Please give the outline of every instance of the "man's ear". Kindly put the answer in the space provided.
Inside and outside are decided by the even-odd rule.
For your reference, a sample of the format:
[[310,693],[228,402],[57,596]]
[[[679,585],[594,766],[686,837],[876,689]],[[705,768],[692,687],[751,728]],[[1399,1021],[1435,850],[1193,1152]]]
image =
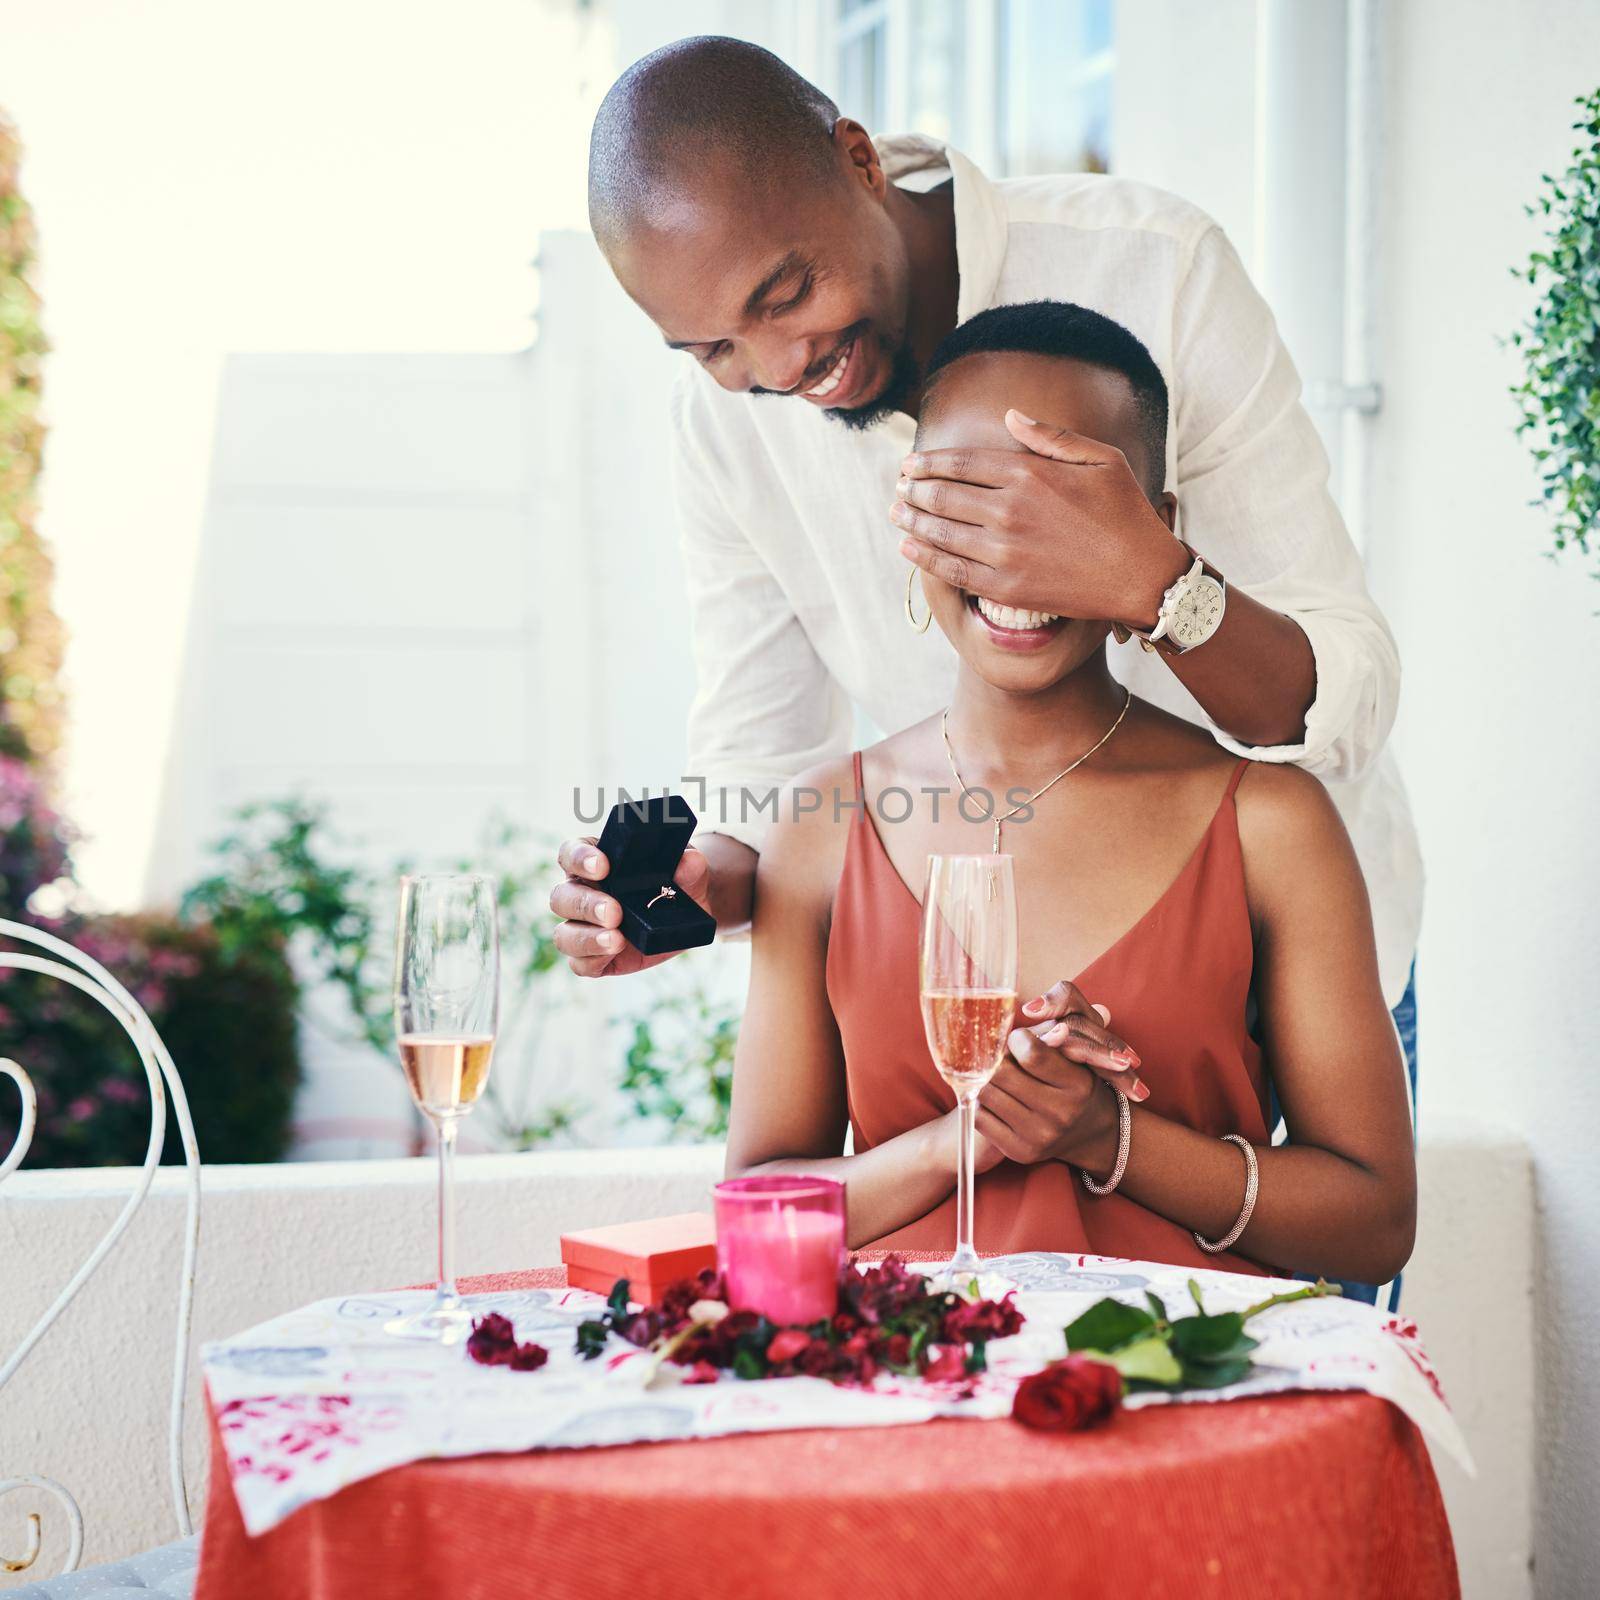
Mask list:
[[1165,491],[1152,503],[1154,509],[1171,531],[1175,533],[1178,501],[1171,491]]
[[884,172],[876,149],[870,136],[862,125],[852,119],[841,117],[835,122],[832,133],[833,142],[847,162],[854,179],[862,183],[880,200],[886,195],[889,182]]

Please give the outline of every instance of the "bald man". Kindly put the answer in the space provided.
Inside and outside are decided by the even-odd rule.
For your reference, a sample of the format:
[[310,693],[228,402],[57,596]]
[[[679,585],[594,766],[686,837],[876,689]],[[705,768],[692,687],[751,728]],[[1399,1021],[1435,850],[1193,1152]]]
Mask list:
[[[635,63],[608,93],[593,129],[589,181],[593,230],[621,285],[689,364],[675,395],[676,481],[700,686],[689,729],[689,764],[706,824],[678,879],[730,930],[749,918],[754,866],[777,794],[798,772],[849,748],[853,706],[884,732],[914,723],[947,703],[955,656],[938,632],[918,632],[917,568],[967,591],[994,629],[1027,631],[1060,616],[1109,620],[1124,642],[1117,673],[1138,694],[1209,727],[1223,746],[1260,761],[1297,763],[1325,778],[1356,840],[1373,898],[1386,998],[1405,996],[1420,913],[1421,869],[1405,797],[1384,745],[1397,707],[1398,654],[1327,487],[1328,466],[1270,315],[1220,228],[1183,200],[1122,178],[1077,174],[991,182],[956,151],[922,138],[877,140],[774,55],[736,40],[682,40]],[[1048,419],[1007,414],[1017,450],[912,452],[923,362],[956,323],[991,305],[1038,299],[1079,302],[1130,328],[1154,355],[1172,395],[1165,484],[1181,496],[1182,524],[1170,530],[1121,458],[1108,465]],[[557,942],[578,974],[627,973],[649,963],[625,943],[592,839],[563,845]],[[983,779],[997,794],[1050,777],[1021,749]]]

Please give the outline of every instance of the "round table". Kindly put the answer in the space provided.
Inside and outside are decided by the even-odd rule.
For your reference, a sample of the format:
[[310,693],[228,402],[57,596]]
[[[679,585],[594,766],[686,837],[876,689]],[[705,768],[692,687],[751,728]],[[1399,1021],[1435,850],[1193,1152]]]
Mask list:
[[[1450,1534],[1422,1436],[1394,1406],[1361,1393],[1154,1407],[1124,1413],[1096,1431],[1051,1436],[1005,1421],[944,1420],[889,1428],[797,1432],[422,1462],[384,1473],[301,1509],[258,1539],[246,1536],[213,1432],[212,1474],[195,1600],[330,1600],[363,1595],[489,1600],[526,1595],[551,1600],[831,1597],[1125,1596],[1152,1597],[1449,1597],[1459,1593]],[[475,1279],[462,1286],[477,1291],[563,1285],[556,1269]]]

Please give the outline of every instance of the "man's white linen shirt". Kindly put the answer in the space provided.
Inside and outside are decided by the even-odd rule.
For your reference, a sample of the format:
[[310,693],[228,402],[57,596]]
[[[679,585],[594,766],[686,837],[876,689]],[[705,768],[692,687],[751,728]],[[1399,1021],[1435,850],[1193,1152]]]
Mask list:
[[[1137,695],[1211,729],[1222,745],[1257,760],[1297,763],[1324,779],[1350,830],[1371,894],[1384,992],[1391,1005],[1403,994],[1419,928],[1423,875],[1408,803],[1386,742],[1397,707],[1400,665],[1391,633],[1367,592],[1362,565],[1328,490],[1328,458],[1300,402],[1300,382],[1268,310],[1224,234],[1202,211],[1173,195],[1118,177],[1082,173],[991,182],[956,151],[917,136],[879,142],[888,176],[921,189],[953,176],[961,322],[990,306],[1044,299],[1077,302],[1125,325],[1147,346],[1170,388],[1165,484],[1179,497],[1180,535],[1239,589],[1296,621],[1312,644],[1317,688],[1302,744],[1245,747],[1214,726],[1161,658],[1132,645],[1111,648],[1112,671]],[[937,628],[918,636],[903,617],[906,564],[887,513],[915,425],[898,412],[869,431],[852,431],[799,399],[731,394],[691,367],[674,392],[675,476],[699,685],[689,727],[687,774],[708,784],[702,826],[759,847],[774,812],[758,802],[814,764],[849,750],[856,725],[851,702],[884,734],[901,729],[948,705],[958,658]]]

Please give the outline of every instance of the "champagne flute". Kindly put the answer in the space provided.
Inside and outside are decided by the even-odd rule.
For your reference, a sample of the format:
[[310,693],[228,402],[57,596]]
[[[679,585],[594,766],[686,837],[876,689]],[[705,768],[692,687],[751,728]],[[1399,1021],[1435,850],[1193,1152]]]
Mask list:
[[414,1102],[436,1129],[439,1165],[438,1230],[438,1284],[432,1302],[420,1311],[390,1320],[385,1330],[399,1337],[456,1343],[470,1331],[471,1314],[461,1302],[454,1281],[453,1157],[459,1120],[471,1110],[487,1082],[497,1026],[499,960],[495,879],[481,874],[407,875],[401,878],[394,995],[394,1017],[400,1059]]
[[982,1265],[973,1242],[975,1176],[976,1110],[979,1093],[998,1068],[1015,1012],[1017,975],[1017,917],[1010,855],[929,856],[924,902],[920,966],[921,1005],[928,1045],[938,1071],[957,1096],[960,1122],[957,1170],[957,1237],[955,1254],[937,1276],[952,1287],[978,1276]]

